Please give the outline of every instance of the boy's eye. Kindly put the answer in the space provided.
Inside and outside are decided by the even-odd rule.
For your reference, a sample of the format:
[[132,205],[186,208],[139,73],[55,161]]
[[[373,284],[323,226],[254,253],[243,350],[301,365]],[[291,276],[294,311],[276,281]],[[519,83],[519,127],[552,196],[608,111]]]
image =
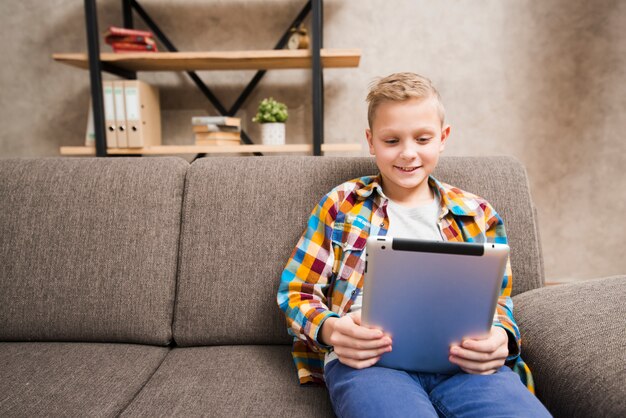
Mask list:
[[387,144],[394,144],[399,142],[400,141],[396,138],[389,138],[384,140],[384,142]]
[[418,138],[417,141],[421,143],[425,143],[430,141],[432,139],[428,137],[420,137],[422,138]]

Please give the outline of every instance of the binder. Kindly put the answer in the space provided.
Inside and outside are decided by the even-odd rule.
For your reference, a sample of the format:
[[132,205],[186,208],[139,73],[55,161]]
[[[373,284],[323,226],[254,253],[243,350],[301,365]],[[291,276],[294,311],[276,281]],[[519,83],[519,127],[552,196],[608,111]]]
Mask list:
[[113,94],[114,98],[115,117],[115,121],[117,128],[117,148],[127,148],[128,144],[126,120],[124,98],[124,90],[123,81],[112,81]]
[[146,83],[140,80],[124,80],[123,83],[127,132],[128,142],[128,147],[139,148],[161,144],[161,124],[159,98],[159,92],[157,88]]
[[87,126],[85,138],[85,147],[95,147],[95,128],[93,114],[93,110],[91,98],[89,104],[88,117]]
[[[103,97],[105,122],[106,142],[106,146],[109,148],[117,148],[117,129],[115,119],[115,111],[114,104],[113,89],[110,81],[103,80]],[[90,98],[89,106],[87,128],[85,139],[85,146],[91,147],[95,147],[95,129],[93,115],[93,104]]]
[[103,88],[104,115],[105,119],[106,143],[108,148],[117,148],[118,144],[117,137],[117,132],[115,110],[115,106],[112,82],[107,80],[102,80]]

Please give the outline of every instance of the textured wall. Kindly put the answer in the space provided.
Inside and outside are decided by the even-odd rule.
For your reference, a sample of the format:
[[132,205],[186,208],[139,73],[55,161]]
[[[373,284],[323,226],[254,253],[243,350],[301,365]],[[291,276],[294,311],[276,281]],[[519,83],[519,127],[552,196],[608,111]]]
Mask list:
[[[357,69],[330,69],[325,71],[325,139],[332,143],[364,141],[366,88],[373,78],[397,71],[414,71],[432,77],[442,94],[453,130],[447,151],[448,155],[514,155],[525,163],[538,209],[548,280],[579,279],[626,272],[624,245],[626,198],[626,147],[622,132],[626,126],[626,1],[553,0],[548,2],[512,0],[444,1],[325,0],[325,47],[363,49],[361,64]],[[36,1],[0,2],[0,46],[4,64],[0,69],[0,121],[0,156],[57,156],[59,145],[82,145],[88,102],[88,72],[53,63],[51,53],[86,51],[83,2],[66,0]],[[270,49],[303,5],[304,0],[139,0],[180,50]],[[311,142],[310,75],[306,70],[269,71],[241,114],[253,139],[258,136],[257,127],[249,121],[260,98],[270,94],[290,105],[291,117],[287,130],[290,143]],[[215,114],[211,107],[183,73],[141,73],[139,77],[160,87],[165,143],[192,143],[188,120],[194,114]],[[255,72],[201,72],[200,75],[228,107]],[[100,31],[112,24],[121,25],[120,0],[98,0]],[[136,16],[137,27],[144,27]]]

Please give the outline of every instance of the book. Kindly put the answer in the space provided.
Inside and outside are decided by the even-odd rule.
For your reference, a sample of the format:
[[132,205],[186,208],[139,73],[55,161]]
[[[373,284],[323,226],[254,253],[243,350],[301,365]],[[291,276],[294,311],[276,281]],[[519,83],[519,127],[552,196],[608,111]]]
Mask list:
[[235,141],[239,142],[241,138],[239,132],[208,132],[204,133],[195,133],[195,139],[196,143],[209,140],[228,140]]
[[105,38],[112,35],[117,36],[138,36],[153,37],[153,34],[149,31],[125,28],[113,26],[109,26],[108,30],[104,33]]
[[226,146],[241,145],[240,141],[239,140],[227,139],[210,139],[208,140],[204,140],[200,141],[196,140],[196,145],[215,146]]
[[114,52],[121,51],[148,51],[157,52],[157,48],[156,45],[138,44],[134,43],[122,42],[115,42],[111,43]]
[[222,116],[197,116],[192,118],[192,125],[219,125],[228,126],[241,127],[241,118]]
[[156,45],[155,41],[152,37],[142,36],[125,36],[111,35],[106,37],[105,38],[105,42],[110,45],[116,42],[130,43],[134,44],[151,45]]
[[232,126],[212,124],[205,124],[201,125],[192,125],[193,132],[197,133],[210,132],[239,132],[241,131],[240,127],[236,126]]

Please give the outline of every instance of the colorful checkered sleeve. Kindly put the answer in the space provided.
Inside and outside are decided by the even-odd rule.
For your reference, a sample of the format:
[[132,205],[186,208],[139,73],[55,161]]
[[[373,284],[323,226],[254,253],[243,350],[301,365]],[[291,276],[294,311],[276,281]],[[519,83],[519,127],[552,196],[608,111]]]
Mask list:
[[309,218],[306,229],[300,239],[291,255],[282,274],[277,297],[277,303],[286,316],[289,333],[305,342],[313,352],[324,352],[326,348],[317,342],[318,333],[324,320],[331,316],[339,316],[328,309],[326,302],[326,294],[332,275],[334,256],[332,245],[332,230],[337,211],[335,202],[330,194],[325,196],[315,208]]
[[[493,325],[503,327],[509,335],[509,355],[506,361],[514,361],[520,354],[520,345],[521,341],[519,329],[513,317],[513,302],[511,298],[512,284],[512,272],[510,262],[508,258],[496,309]],[[485,234],[488,242],[495,243],[508,244],[504,224],[502,219],[491,206],[486,205],[485,210],[486,230]]]

